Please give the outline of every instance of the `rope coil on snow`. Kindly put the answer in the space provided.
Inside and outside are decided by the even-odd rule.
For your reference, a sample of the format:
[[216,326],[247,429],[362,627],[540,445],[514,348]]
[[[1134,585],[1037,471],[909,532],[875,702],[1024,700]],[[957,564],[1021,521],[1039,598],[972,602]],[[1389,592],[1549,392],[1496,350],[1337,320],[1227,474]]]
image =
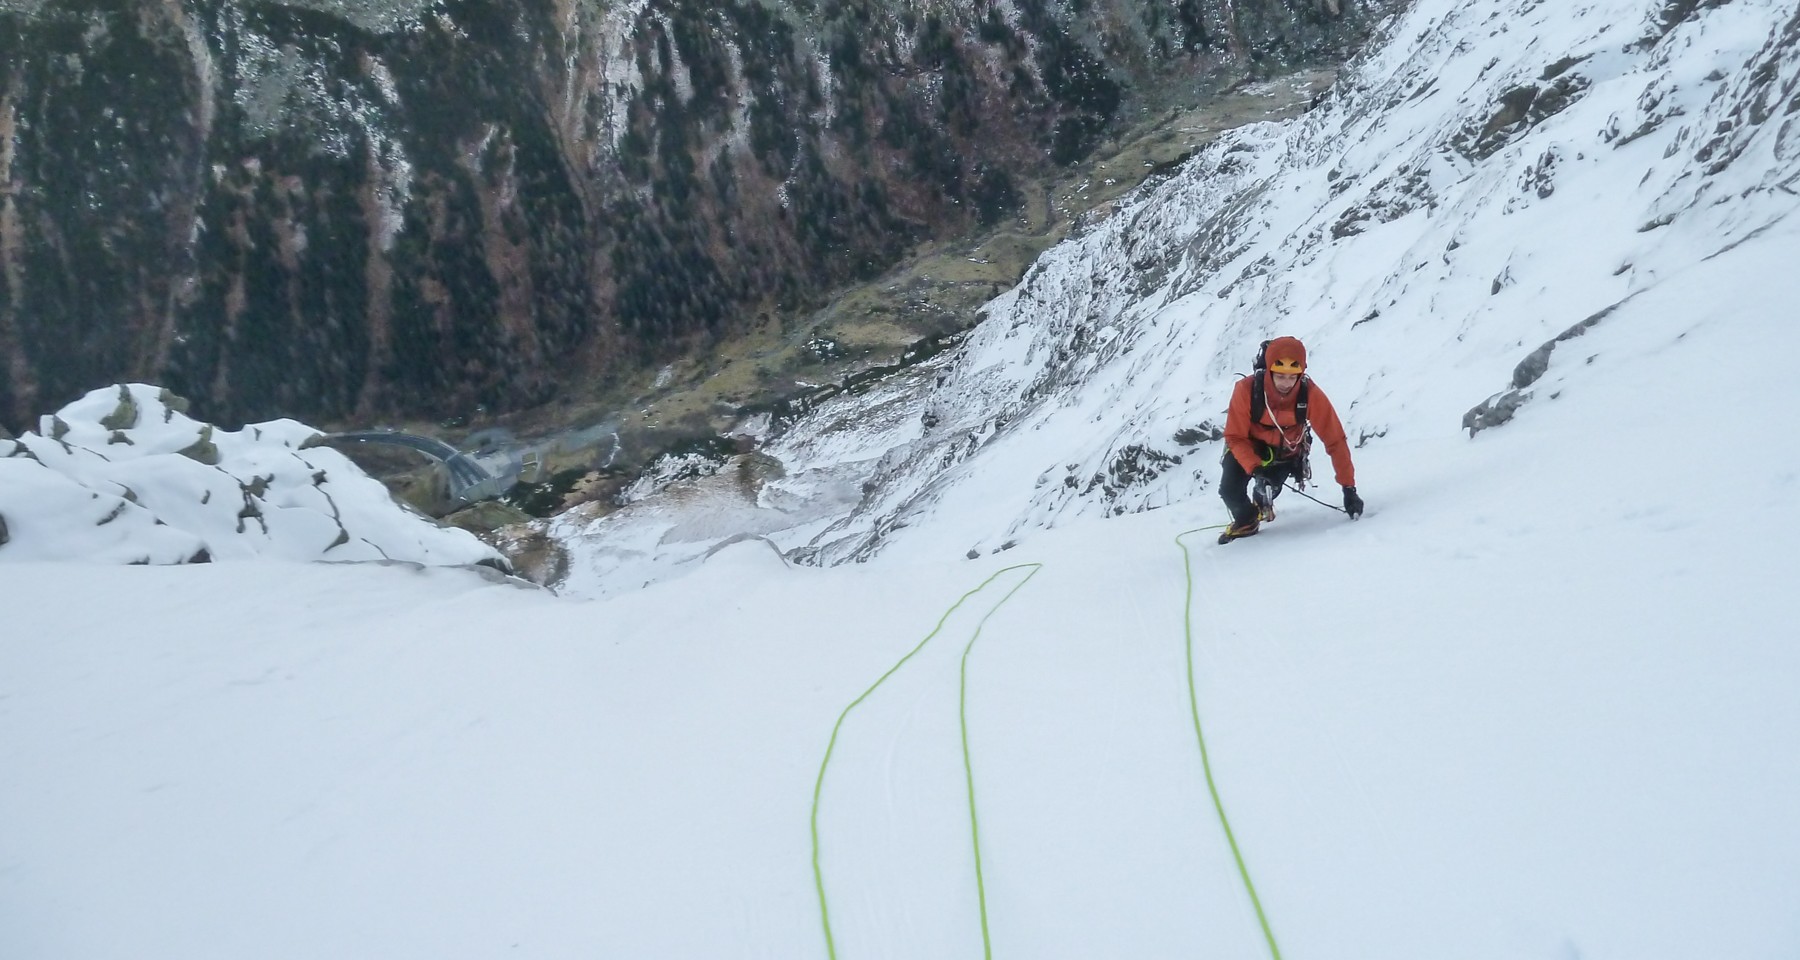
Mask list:
[[972,840],[974,848],[978,899],[985,957],[992,956],[983,880],[971,758],[969,751],[967,725],[967,664],[969,655],[986,621],[1041,569],[1042,563],[1026,563],[1003,568],[963,595],[945,611],[929,634],[884,673],[842,711],[834,724],[815,784],[811,813],[812,866],[828,957],[833,960],[837,957],[822,869],[818,820],[822,793],[826,773],[842,728],[850,712],[861,704],[940,633],[950,617],[970,599],[1008,572],[1030,568],[1031,573],[1022,578],[981,619],[963,653],[959,697],[959,721],[961,728],[963,760],[968,796]]
[[959,723],[961,730],[963,760],[967,790],[977,890],[985,960],[991,960],[992,948],[983,877],[979,828],[977,816],[974,777],[970,752],[967,717],[967,682],[969,657],[988,619],[996,612],[1041,569],[1041,564],[1027,564],[1012,568],[1031,567],[1031,572],[1021,579],[979,622],[964,651],[961,664],[959,691]]
[[[1007,573],[1023,569],[1030,569],[979,621],[962,654],[959,681],[959,722],[983,944],[983,957],[992,960],[992,945],[987,909],[973,769],[967,722],[968,660],[986,622],[1043,567],[1039,563],[1030,563],[1003,568],[969,591],[947,609],[930,632],[854,700],[840,714],[833,727],[815,784],[811,814],[812,864],[828,958],[836,960],[837,956],[823,875],[818,821],[825,776],[844,723],[850,714],[942,631],[947,622],[965,603]],[[1211,764],[1199,711],[1194,669],[1192,556],[1183,538],[1191,534],[1226,527],[1226,523],[1185,531],[1174,538],[1183,555],[1185,580],[1184,621],[1185,670],[1191,717],[1208,791],[1239,875],[1254,910],[1272,960],[1282,959],[1269,921],[1228,818]]]
[[1186,581],[1184,620],[1186,677],[1192,722],[1199,748],[1203,770],[1209,793],[1244,887],[1249,897],[1273,960],[1282,960],[1269,922],[1255,888],[1240,848],[1225,811],[1212,768],[1199,714],[1197,688],[1194,677],[1194,662],[1192,616],[1193,602],[1193,577],[1191,555],[1182,538],[1194,533],[1221,528],[1228,525],[1222,524],[1185,531],[1175,537],[1175,542],[1182,551]]

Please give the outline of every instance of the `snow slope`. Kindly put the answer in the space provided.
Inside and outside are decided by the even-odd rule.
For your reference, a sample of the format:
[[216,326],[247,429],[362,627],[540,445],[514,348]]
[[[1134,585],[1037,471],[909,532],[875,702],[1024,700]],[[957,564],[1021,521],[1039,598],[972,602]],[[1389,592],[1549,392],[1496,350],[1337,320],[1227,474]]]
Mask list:
[[[1461,431],[1465,412],[1512,385],[1516,366],[1563,332],[1629,301],[1632,319],[1608,314],[1582,342],[1552,353],[1537,398],[1607,376],[1625,359],[1604,346],[1613,336],[1673,343],[1702,323],[1676,293],[1679,279],[1741,243],[1793,252],[1781,229],[1800,200],[1800,128],[1791,115],[1800,94],[1800,17],[1792,4],[1748,0],[1707,6],[1671,23],[1658,18],[1681,5],[1617,2],[1463,4],[1425,0],[1387,29],[1385,42],[1344,75],[1328,102],[1295,123],[1254,125],[1221,139],[1161,186],[1141,192],[1088,234],[1046,253],[1020,286],[996,300],[939,387],[920,399],[923,437],[897,435],[855,513],[811,541],[822,560],[870,556],[925,526],[959,527],[980,552],[1071,516],[1108,515],[1212,497],[1220,444],[1176,440],[1183,427],[1210,434],[1259,340],[1285,333],[1308,343],[1315,381],[1333,398],[1371,467],[1364,495],[1379,500],[1400,478],[1382,468],[1382,446]],[[1783,281],[1756,273],[1753,288]]]
[[[1384,446],[1490,428],[1629,362],[1606,347],[1613,341],[1678,343],[1703,322],[1680,297],[1676,281],[1740,245],[1792,251],[1785,225],[1799,200],[1800,12],[1775,0],[1661,4],[1636,0],[1475,4],[1422,0],[1397,17],[1318,108],[1297,121],[1246,126],[1205,147],[1182,171],[1123,200],[1111,216],[1045,254],[960,347],[874,397],[842,397],[765,448],[787,475],[746,492],[721,481],[677,484],[671,499],[644,498],[624,515],[557,525],[573,556],[569,590],[592,597],[678,574],[701,555],[674,528],[754,530],[809,563],[864,559],[895,547],[943,557],[934,531],[954,532],[957,555],[988,553],[1075,517],[1115,515],[1216,498],[1217,432],[1232,385],[1261,339],[1291,333],[1308,343],[1314,379],[1343,414],[1361,454],[1364,498],[1385,498]],[[1740,281],[1780,302],[1780,277],[1761,272]]]
[[[13,565],[0,660],[0,948],[14,957],[826,957],[808,837],[812,792],[836,716],[922,638],[957,597],[1012,559],[1044,565],[986,624],[969,657],[966,701],[993,956],[1267,956],[1209,799],[1186,701],[1180,529],[1212,520],[1210,505],[1185,504],[1110,521],[1080,520],[1004,555],[975,561],[789,567],[760,542],[730,545],[681,579],[599,602],[491,585],[460,571],[251,564],[81,570],[99,604],[71,604],[66,567]],[[1539,429],[1407,444],[1394,457],[1412,483],[1356,525],[1305,504],[1290,506],[1265,537],[1221,548],[1197,534],[1193,630],[1197,700],[1221,797],[1285,957],[1787,958],[1800,949],[1792,892],[1800,887],[1800,703],[1791,694],[1800,666],[1783,599],[1794,578],[1785,544],[1800,532],[1795,463],[1736,487],[1758,537],[1692,508],[1691,491],[1717,480],[1711,464],[1649,457],[1659,430],[1698,430],[1705,414],[1631,425],[1589,450],[1630,463],[1606,496],[1574,497],[1559,451],[1569,428],[1630,393],[1632,382],[1546,406]],[[820,863],[839,957],[977,956],[983,945],[958,728],[959,658],[1016,570],[978,596],[846,718],[819,796]],[[1683,365],[1662,356],[1641,371],[1675,378]]]
[[[770,447],[784,473],[697,479],[569,536],[591,556],[562,597],[488,582],[465,570],[272,562],[155,568],[21,563],[0,568],[0,955],[10,958],[407,957],[1135,957],[1675,960],[1800,956],[1800,651],[1789,605],[1800,526],[1800,452],[1771,432],[1800,395],[1782,362],[1797,353],[1793,117],[1800,15],[1791,4],[1734,0],[1661,25],[1659,4],[1515,0],[1485,8],[1419,0],[1326,105],[1292,126],[1248,129],[1044,261],[955,357],[882,395],[870,416],[836,407]],[[1255,339],[1278,330],[1307,338],[1320,384],[1347,413],[1370,514],[1358,523],[1288,494],[1263,536],[1222,547],[1191,534],[1191,577],[1175,535],[1219,522],[1215,442],[1174,443],[1174,431],[1213,419]],[[1555,114],[1483,133],[1506,93],[1551,72],[1588,84]],[[719,523],[856,564],[799,566],[756,539],[718,546]],[[1147,479],[1109,469],[1132,444],[1183,458]],[[1463,416],[1487,401],[1512,418],[1469,435]],[[1519,179],[1554,153],[1549,195]],[[807,495],[859,505],[833,518],[806,505]]]

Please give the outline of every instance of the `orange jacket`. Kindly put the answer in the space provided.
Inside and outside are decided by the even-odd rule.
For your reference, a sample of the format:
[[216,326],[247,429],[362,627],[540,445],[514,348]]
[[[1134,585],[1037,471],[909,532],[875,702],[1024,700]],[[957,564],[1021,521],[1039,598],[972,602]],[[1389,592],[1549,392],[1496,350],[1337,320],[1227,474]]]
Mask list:
[[[1291,450],[1299,442],[1303,432],[1296,417],[1297,388],[1284,398],[1269,381],[1265,383],[1265,411],[1260,422],[1252,423],[1250,418],[1252,378],[1246,377],[1237,382],[1230,403],[1223,435],[1231,453],[1248,474],[1262,463],[1261,444],[1276,451]],[[1308,397],[1308,421],[1330,455],[1337,482],[1342,486],[1355,486],[1354,469],[1345,431],[1334,407],[1317,383],[1310,383]]]

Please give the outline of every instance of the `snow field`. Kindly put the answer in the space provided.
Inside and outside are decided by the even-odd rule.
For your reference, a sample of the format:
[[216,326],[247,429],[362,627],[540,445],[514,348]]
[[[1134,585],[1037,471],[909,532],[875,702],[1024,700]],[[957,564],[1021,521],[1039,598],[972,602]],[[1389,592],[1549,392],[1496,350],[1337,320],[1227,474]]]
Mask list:
[[[995,956],[1262,956],[1266,951],[1206,794],[1182,679],[1183,568],[1173,534],[1217,519],[1210,502],[1048,531],[982,561],[789,569],[758,542],[728,546],[688,577],[604,602],[560,601],[449,571],[257,563],[178,569],[77,568],[109,604],[57,603],[74,568],[26,564],[12,570],[8,641],[0,647],[0,823],[0,902],[8,903],[7,955],[38,956],[823,956],[824,946],[808,857],[807,810],[827,736],[842,708],[913,647],[957,597],[1001,566],[1032,559],[1045,567],[999,610],[997,581],[847,718],[821,799],[823,867],[842,957],[961,956],[981,950],[956,711],[960,656],[981,617],[993,611],[969,660],[969,727]],[[1719,379],[1688,372],[1729,368],[1747,333],[1792,337],[1726,297],[1678,345],[1632,344],[1630,312],[1590,333],[1616,371],[1473,440],[1420,440],[1371,448],[1363,460],[1372,512],[1358,524],[1287,494],[1265,536],[1195,549],[1195,683],[1221,795],[1285,957],[1781,957],[1799,943],[1787,895],[1800,881],[1797,654],[1776,613],[1791,587],[1781,550],[1800,525],[1792,457],[1738,476],[1703,456],[1669,456],[1669,441],[1720,429]],[[1701,508],[1716,488],[1740,498],[1731,523]],[[1656,416],[1620,417],[1656,385]],[[1795,388],[1772,379],[1764,398],[1780,407]]]
[[[992,955],[1035,960],[1268,955],[1206,788],[1188,705],[1179,532],[1220,522],[1215,443],[1111,503],[1080,492],[1124,448],[1219,415],[1224,391],[1263,335],[1298,333],[1351,431],[1367,517],[1355,523],[1288,493],[1264,535],[1222,547],[1194,537],[1192,680],[1221,799],[1284,957],[1413,960],[1789,960],[1800,953],[1800,652],[1793,614],[1800,461],[1784,420],[1800,401],[1792,152],[1800,123],[1732,124],[1733,91],[1761,75],[1791,99],[1792,62],[1749,68],[1792,21],[1791,6],[1753,0],[1700,9],[1652,50],[1631,50],[1661,3],[1521,3],[1494,9],[1418,0],[1390,46],[1329,105],[1290,128],[1247,130],[1076,243],[1053,250],[915,405],[894,388],[877,418],[836,436],[784,437],[782,494],[857,503],[839,557],[872,535],[872,559],[825,569],[786,566],[765,543],[705,544],[747,506],[689,515],[646,501],[641,525],[577,543],[577,599],[493,585],[463,570],[263,563],[152,570],[29,562],[5,566],[0,648],[0,956],[23,958],[826,957],[808,818],[833,723],[973,586],[1015,563],[1043,565],[1003,606],[1006,577],[972,597],[919,652],[846,716],[818,800],[820,867],[842,959],[972,957],[984,952],[962,753],[962,675]],[[1479,164],[1441,150],[1449,129],[1570,54],[1591,86],[1581,98]],[[1462,412],[1512,384],[1515,365],[1550,338],[1614,303],[1603,321],[1557,346],[1512,422],[1466,437]],[[1415,207],[1327,241],[1342,214],[1388,202]],[[771,538],[797,547],[830,519],[797,509]],[[1717,133],[1743,157],[1702,177],[1702,140]],[[1409,163],[1430,191],[1380,186]],[[1551,168],[1549,198],[1525,181]]]

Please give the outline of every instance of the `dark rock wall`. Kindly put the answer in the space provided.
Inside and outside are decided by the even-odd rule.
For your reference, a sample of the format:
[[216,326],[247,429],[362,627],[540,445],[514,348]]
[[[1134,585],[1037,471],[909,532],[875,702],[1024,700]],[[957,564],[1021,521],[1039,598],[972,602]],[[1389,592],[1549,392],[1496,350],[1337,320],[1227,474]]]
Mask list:
[[195,400],[196,415],[215,420],[451,415],[543,403],[567,376],[607,376],[725,334],[760,313],[813,303],[834,285],[877,274],[917,241],[999,219],[1018,203],[1018,180],[1091,151],[1138,85],[1232,63],[1252,67],[1339,56],[1368,28],[1369,11],[1328,0],[1086,0],[965,0],[934,5],[862,0],[637,0],[469,0],[411,1],[388,29],[332,13],[330,0],[293,4],[215,0],[52,0],[31,15],[0,13],[0,423],[18,425],[100,383],[123,379],[158,381]]

